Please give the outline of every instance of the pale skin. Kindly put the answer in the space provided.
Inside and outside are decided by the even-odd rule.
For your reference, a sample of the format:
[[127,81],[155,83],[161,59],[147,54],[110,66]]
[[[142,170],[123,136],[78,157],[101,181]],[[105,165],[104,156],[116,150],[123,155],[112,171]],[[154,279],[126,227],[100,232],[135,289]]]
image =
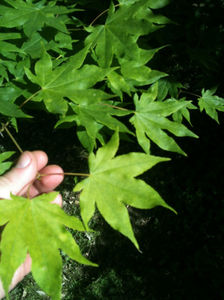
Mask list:
[[[14,168],[4,175],[0,177],[0,199],[10,199],[10,193],[26,197],[28,191],[30,199],[38,195],[43,193],[47,193],[53,191],[63,180],[63,170],[59,166],[55,165],[47,165],[48,161],[47,155],[42,151],[34,151],[30,152],[26,151],[21,156],[17,164]],[[10,286],[10,290],[14,288],[26,275],[30,272],[32,263],[30,256],[27,253],[27,257],[23,264],[19,267],[15,273]],[[56,199],[52,202],[62,206],[62,198],[59,194]],[[5,294],[0,280],[0,299],[2,299]],[[38,173],[46,175],[37,180],[36,180]],[[55,174],[59,173],[61,175],[51,175],[50,174]],[[49,174],[47,177],[46,174]]]

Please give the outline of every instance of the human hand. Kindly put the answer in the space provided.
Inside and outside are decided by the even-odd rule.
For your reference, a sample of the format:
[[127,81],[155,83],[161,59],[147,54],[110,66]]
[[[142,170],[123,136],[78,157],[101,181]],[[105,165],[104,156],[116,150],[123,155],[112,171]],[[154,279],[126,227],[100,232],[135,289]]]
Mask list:
[[[30,199],[42,193],[50,192],[55,188],[61,183],[63,179],[63,175],[52,175],[46,176],[47,174],[56,173],[63,173],[63,170],[59,166],[55,165],[47,165],[48,158],[45,152],[39,151],[35,151],[31,152],[24,152],[21,156],[17,164],[14,168],[4,175],[0,177],[0,199],[10,199],[10,193],[26,197],[27,191],[29,187],[29,193]],[[13,277],[12,282],[10,286],[10,290],[14,288],[18,282],[19,282],[30,272],[31,268],[31,259],[28,253],[25,261],[16,271]],[[59,194],[56,199],[52,202],[62,206],[62,198]],[[0,280],[0,299],[2,299],[5,294]],[[38,173],[44,174],[46,175],[42,177],[38,180],[35,179]]]

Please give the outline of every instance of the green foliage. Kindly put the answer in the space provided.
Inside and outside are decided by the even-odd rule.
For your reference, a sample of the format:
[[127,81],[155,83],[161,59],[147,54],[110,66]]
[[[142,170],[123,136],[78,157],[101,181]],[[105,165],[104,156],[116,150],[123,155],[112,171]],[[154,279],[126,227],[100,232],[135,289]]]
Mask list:
[[[154,189],[143,181],[135,178],[167,158],[155,155],[151,141],[163,150],[187,155],[179,145],[179,137],[198,137],[186,127],[191,124],[191,110],[205,110],[208,115],[218,122],[218,111],[223,111],[224,99],[214,94],[213,89],[202,90],[202,96],[198,98],[198,107],[185,97],[180,97],[181,93],[187,92],[184,84],[170,78],[166,71],[156,69],[154,61],[161,51],[167,51],[167,43],[151,45],[149,36],[159,33],[171,21],[157,10],[168,4],[168,0],[121,0],[111,4],[93,20],[87,16],[81,17],[80,11],[87,10],[92,1],[77,1],[77,6],[68,4],[74,1],[61,1],[3,0],[0,7],[0,119],[3,125],[2,130],[11,123],[18,132],[16,118],[31,118],[33,107],[55,114],[56,122],[52,127],[74,127],[81,144],[90,152],[89,161],[90,174],[75,186],[74,191],[82,190],[80,198],[81,214],[86,230],[90,230],[89,223],[97,207],[104,218],[111,226],[129,238],[138,249],[138,244],[133,232],[127,208],[129,206],[144,209],[149,209],[159,205],[173,210]],[[28,250],[33,260],[32,273],[39,286],[55,299],[60,299],[61,261],[58,250],[60,248],[72,258],[82,263],[89,263],[80,254],[77,246],[63,226],[67,226],[76,230],[85,230],[78,220],[68,217],[57,207],[49,203],[56,194],[49,194],[30,200],[12,195],[12,201],[5,200],[1,201],[1,225],[7,224],[3,232],[1,246],[2,256],[0,271],[5,290],[7,290],[14,271],[24,259]],[[146,153],[133,152],[114,157],[119,149],[119,132],[121,139],[120,143],[130,141]],[[4,172],[12,165],[8,162],[2,162],[13,153],[6,152],[0,155],[0,173]],[[39,226],[43,232],[39,235],[35,226]],[[16,240],[13,233],[16,228],[18,232]],[[51,248],[47,244],[48,239],[52,239]],[[17,248],[18,255],[10,256]],[[40,252],[48,254],[41,259]],[[10,250],[12,239],[14,250]],[[9,272],[5,270],[9,263]],[[7,210],[3,210],[4,204]]]
[[12,163],[13,162],[5,162],[5,160],[6,160],[12,156],[15,152],[13,151],[6,151],[8,152],[4,152],[0,154],[0,175],[2,175],[4,173],[11,167]]
[[103,147],[98,149],[97,154],[91,153],[89,157],[89,162],[90,176],[86,179],[75,186],[74,191],[78,191],[82,190],[80,197],[80,203],[82,219],[88,229],[88,223],[94,213],[96,204],[98,209],[107,222],[115,229],[119,231],[130,239],[138,249],[139,247],[135,238],[129,218],[126,206],[129,205],[138,208],[145,209],[149,209],[159,205],[172,209],[168,206],[154,189],[141,180],[133,178],[138,176],[158,163],[168,159],[152,156],[141,153],[131,153],[124,155],[114,157],[119,147],[119,142],[118,133],[115,133],[107,144]]
[[16,270],[24,261],[28,251],[32,259],[32,274],[39,286],[54,299],[61,299],[61,274],[62,262],[58,248],[63,251],[73,259],[84,264],[94,265],[82,256],[79,249],[70,232],[66,230],[65,226],[82,232],[84,228],[80,220],[72,216],[68,216],[64,212],[58,205],[49,203],[54,200],[57,195],[56,191],[48,194],[43,194],[31,200],[23,197],[12,195],[10,200],[4,200],[0,201],[0,225],[7,224],[2,234],[1,247],[1,253],[0,274],[5,291],[8,291],[13,275]]
[[[171,101],[167,100],[163,102],[155,101],[157,96],[158,86],[154,85],[151,90],[147,93],[143,93],[140,100],[136,94],[134,99],[136,110],[135,114],[130,120],[136,128],[136,135],[139,143],[146,153],[149,153],[150,144],[149,139],[155,143],[161,148],[165,150],[177,152],[186,155],[177,144],[172,137],[168,136],[163,130],[165,129],[173,134],[177,136],[186,136],[197,137],[194,133],[189,130],[182,124],[168,120],[166,117],[184,108],[188,105],[188,102],[182,101]],[[147,140],[146,134],[149,138]]]
[[203,88],[202,92],[202,96],[198,99],[198,103],[201,111],[205,110],[208,115],[212,118],[218,123],[219,123],[217,110],[218,111],[224,111],[224,98],[219,97],[215,95],[214,96],[215,90],[204,90]]

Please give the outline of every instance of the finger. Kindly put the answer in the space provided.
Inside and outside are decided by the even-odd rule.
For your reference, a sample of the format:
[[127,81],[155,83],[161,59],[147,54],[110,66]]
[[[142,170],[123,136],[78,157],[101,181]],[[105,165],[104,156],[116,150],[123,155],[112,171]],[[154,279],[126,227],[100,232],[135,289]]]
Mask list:
[[[19,195],[23,195],[25,196],[28,189],[32,183],[33,179],[34,181],[36,177],[38,172],[45,167],[48,161],[48,157],[46,153],[42,151],[37,150],[37,151],[30,152],[34,160],[36,160],[36,166],[35,170],[36,170],[35,176],[30,177],[30,180],[28,180],[27,184],[24,185],[17,194]],[[18,178],[17,179],[18,181]]]
[[[25,262],[18,268],[14,274],[12,281],[10,285],[9,290],[11,290],[30,272],[31,268],[31,262],[32,264],[31,258],[29,254],[28,253]],[[2,299],[5,295],[5,294],[1,281],[0,282],[0,299]]]
[[63,203],[63,202],[61,194],[57,194],[59,195],[55,198],[55,200],[50,203],[55,204],[56,204],[60,206],[61,208]]
[[3,176],[0,177],[0,197],[3,198],[9,199],[10,197],[10,193],[17,194],[19,193],[22,188],[35,178],[37,171],[37,164],[36,157],[30,152],[25,151],[21,156],[17,164],[13,169],[8,172]]
[[[39,173],[44,175],[44,176],[34,182],[30,189],[29,193],[31,198],[35,197],[36,196],[41,193],[47,193],[53,190],[62,182],[64,177],[62,168],[56,165],[51,165],[49,166],[48,166],[39,171]],[[60,175],[55,175],[57,174],[62,174]]]
[[48,157],[46,153],[42,151],[36,150],[38,151],[32,151],[32,153],[36,159],[37,163],[37,170],[39,171],[45,167],[47,165],[48,161]]

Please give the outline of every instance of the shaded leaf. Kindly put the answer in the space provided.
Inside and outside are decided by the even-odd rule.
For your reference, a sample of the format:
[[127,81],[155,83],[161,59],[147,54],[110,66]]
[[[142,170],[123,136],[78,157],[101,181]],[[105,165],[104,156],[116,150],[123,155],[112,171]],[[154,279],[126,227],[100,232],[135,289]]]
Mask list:
[[0,19],[0,27],[13,28],[23,26],[24,31],[27,36],[32,36],[35,32],[40,31],[43,26],[46,25],[54,28],[62,32],[68,32],[65,24],[61,19],[60,15],[70,13],[76,9],[69,9],[64,6],[60,6],[54,5],[53,7],[50,0],[46,6],[46,1],[40,1],[35,3],[32,1],[25,1],[19,0],[15,1],[9,0],[4,1],[12,7],[10,7],[1,5],[0,10],[0,15],[2,15]]
[[31,73],[30,70],[26,69],[26,74],[29,79],[40,86],[41,90],[38,96],[39,100],[43,100],[48,110],[53,113],[65,114],[68,108],[67,102],[65,98],[66,97],[71,99],[75,95],[80,95],[80,102],[83,96],[85,100],[85,95],[89,93],[88,89],[103,79],[108,72],[108,70],[102,69],[94,65],[85,65],[80,69],[88,52],[88,48],[85,48],[73,56],[65,63],[52,70],[52,61],[50,56],[45,52],[40,60],[36,63],[35,68],[36,76]]
[[136,94],[134,100],[136,108],[136,111],[134,115],[130,120],[130,121],[134,126],[136,130],[136,135],[139,143],[146,153],[149,153],[150,149],[150,139],[161,148],[164,150],[176,152],[185,155],[185,154],[172,137],[167,134],[164,130],[166,130],[175,135],[179,137],[188,136],[193,137],[197,137],[193,132],[188,129],[182,124],[172,121],[167,118],[166,117],[187,106],[187,102],[171,102],[167,101],[161,102],[155,101],[155,96],[152,97],[152,93],[143,93],[139,100]]
[[15,152],[13,151],[6,151],[8,152],[4,152],[0,154],[0,175],[2,175],[4,173],[11,167],[12,163],[13,162],[5,162],[5,160],[6,160],[12,156]]
[[109,68],[115,55],[119,62],[121,59],[134,60],[139,56],[139,51],[151,52],[148,50],[144,50],[139,48],[137,41],[139,37],[159,29],[163,24],[167,23],[167,19],[158,15],[155,16],[150,8],[151,1],[147,0],[140,0],[137,2],[129,1],[129,5],[121,5],[116,11],[113,5],[110,8],[105,25],[99,25],[95,27],[90,26],[85,29],[91,34],[86,39],[85,43],[95,49],[95,58],[100,66]]
[[89,90],[89,94],[85,91],[82,93],[74,94],[70,99],[78,105],[70,104],[70,105],[76,114],[76,121],[78,125],[85,127],[87,134],[92,141],[96,144],[96,138],[99,138],[99,131],[102,127],[101,124],[113,130],[117,129],[121,132],[125,132],[131,134],[130,130],[121,122],[112,116],[126,116],[132,112],[128,110],[117,109],[113,107],[109,101],[106,102],[102,100],[108,98],[109,95],[99,90]]
[[163,78],[158,81],[159,86],[158,87],[158,94],[157,99],[161,101],[165,99],[168,95],[173,98],[178,98],[178,89],[183,87],[182,83],[170,81],[169,79]]
[[206,113],[218,123],[219,123],[217,110],[218,111],[224,111],[224,98],[214,95],[215,91],[211,90],[204,90],[203,88],[202,92],[202,96],[199,98],[198,99],[199,102],[198,103],[201,111],[205,110]]
[[0,114],[11,117],[23,118],[27,118],[31,117],[23,112],[17,105],[13,103],[17,97],[18,97],[22,94],[22,90],[12,85],[11,86],[1,87],[0,90]]

